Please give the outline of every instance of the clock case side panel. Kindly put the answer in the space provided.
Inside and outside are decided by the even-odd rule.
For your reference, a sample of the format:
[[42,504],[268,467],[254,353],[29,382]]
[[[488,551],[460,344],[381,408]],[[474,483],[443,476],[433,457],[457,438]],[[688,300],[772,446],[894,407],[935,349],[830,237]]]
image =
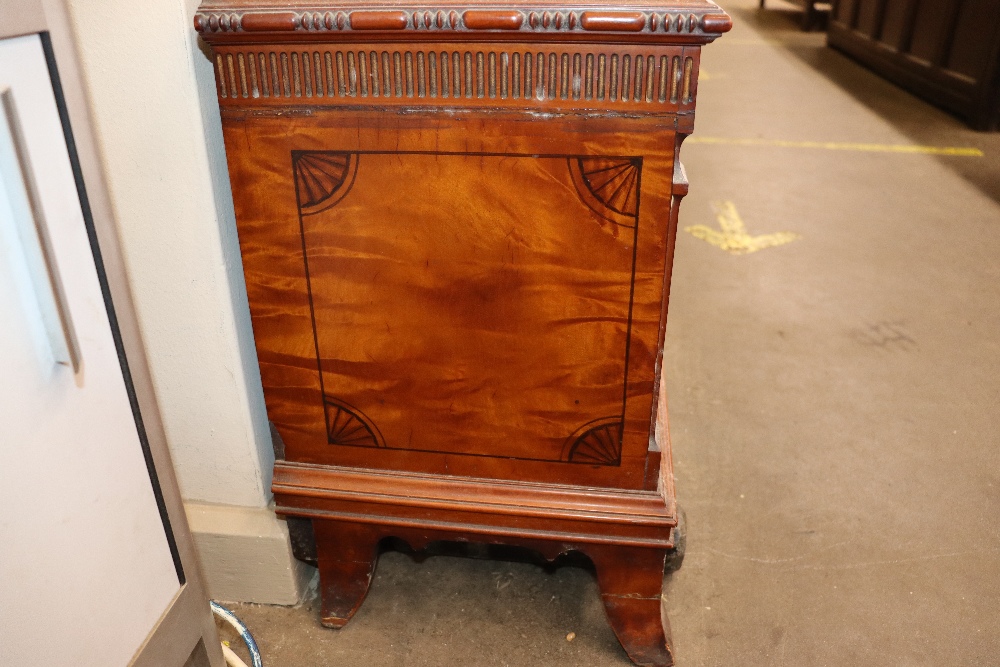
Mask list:
[[[638,339],[645,351],[647,368],[630,375],[630,402],[648,402],[647,408],[629,414],[632,432],[643,431],[642,443],[625,450],[622,467],[574,465],[525,461],[465,461],[462,456],[440,455],[429,465],[427,456],[402,451],[390,462],[363,450],[331,458],[323,434],[325,428],[314,331],[312,327],[302,233],[293,206],[275,203],[274,187],[267,186],[281,168],[288,169],[291,144],[282,144],[282,154],[272,154],[253,138],[256,132],[289,134],[285,125],[302,128],[329,125],[310,143],[307,129],[296,146],[322,148],[328,136],[367,136],[365,147],[469,149],[469,137],[476,137],[479,149],[523,143],[524,153],[552,151],[639,153],[656,156],[644,171],[643,195],[661,199],[648,207],[650,220],[644,222],[655,237],[638,246],[659,257],[659,266],[644,277],[656,273],[662,283],[673,172],[672,151],[663,152],[662,145],[673,145],[674,117],[627,120],[567,117],[542,126],[519,114],[505,114],[506,126],[496,114],[483,114],[456,132],[454,119],[448,121],[439,114],[421,114],[388,120],[377,115],[345,110],[334,113],[311,110],[307,120],[300,116],[290,119],[282,114],[245,114],[227,110],[223,118],[237,207],[237,215],[256,338],[269,414],[285,441],[286,458],[303,462],[390,468],[482,477],[546,480],[614,487],[655,488],[660,447],[649,447],[654,385],[653,359],[663,342],[657,339],[663,287],[646,285],[645,307],[633,315],[645,321],[645,335]],[[260,160],[272,166],[261,169]]]

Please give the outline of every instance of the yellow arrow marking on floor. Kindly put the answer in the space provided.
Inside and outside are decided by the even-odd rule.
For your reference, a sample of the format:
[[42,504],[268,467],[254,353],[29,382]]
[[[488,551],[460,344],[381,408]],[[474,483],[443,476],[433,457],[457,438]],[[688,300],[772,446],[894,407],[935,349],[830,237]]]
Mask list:
[[747,232],[745,224],[733,203],[729,201],[713,204],[721,232],[704,225],[695,225],[684,228],[684,231],[725,251],[735,255],[748,254],[770,247],[784,245],[801,238],[797,233],[781,232],[752,236]]
[[947,147],[904,144],[875,144],[848,142],[793,141],[757,138],[736,138],[693,136],[686,140],[685,145],[698,144],[757,146],[835,150],[842,151],[877,152],[908,154],[922,154],[967,157],[985,157],[984,151],[973,147]]

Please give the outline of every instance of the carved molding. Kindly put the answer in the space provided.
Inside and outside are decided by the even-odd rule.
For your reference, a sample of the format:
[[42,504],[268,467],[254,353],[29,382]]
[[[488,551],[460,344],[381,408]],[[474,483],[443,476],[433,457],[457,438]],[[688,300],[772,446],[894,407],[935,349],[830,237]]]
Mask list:
[[513,9],[461,9],[444,7],[440,8],[409,8],[366,10],[354,10],[347,8],[332,8],[321,11],[201,11],[194,16],[194,28],[207,37],[241,33],[288,33],[389,32],[407,31],[424,32],[618,33],[696,37],[703,42],[712,40],[732,27],[731,18],[717,8],[698,11],[666,11],[660,12],[638,11],[579,10],[555,11],[543,8]]
[[[491,527],[481,526],[479,531],[488,534],[515,533],[522,536],[537,531],[547,539],[569,538],[593,543],[618,543],[669,548],[673,546],[673,528],[678,523],[672,496],[665,505],[663,495],[655,491],[598,488],[529,482],[515,482],[447,475],[350,468],[336,466],[276,461],[273,488],[278,512],[305,516],[358,518],[350,515],[361,505],[385,525],[400,525],[411,519],[415,512],[438,525],[464,523],[477,516],[492,515]],[[559,520],[559,532],[553,532],[552,518]]]
[[678,46],[604,47],[584,50],[574,47],[521,48],[517,45],[471,45],[467,48],[434,50],[426,45],[403,43],[381,48],[322,44],[295,47],[229,46],[218,48],[214,56],[220,103],[224,106],[347,105],[391,105],[573,108],[670,112],[692,110],[696,91],[697,54]]

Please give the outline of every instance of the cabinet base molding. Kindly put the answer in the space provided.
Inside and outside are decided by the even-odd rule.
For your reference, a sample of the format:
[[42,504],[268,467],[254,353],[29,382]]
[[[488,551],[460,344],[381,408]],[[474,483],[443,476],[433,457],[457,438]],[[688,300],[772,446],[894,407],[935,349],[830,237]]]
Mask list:
[[453,477],[444,475],[352,468],[276,461],[272,488],[278,513],[294,516],[405,528],[430,528],[492,538],[525,537],[540,540],[660,549],[674,549],[673,529],[677,526],[676,508],[661,492]]
[[583,554],[593,563],[609,622],[629,656],[636,664],[660,667],[674,664],[669,625],[662,607],[662,581],[665,568],[675,566],[677,538],[677,513],[658,492],[599,489],[561,485],[455,478],[446,476],[331,467],[278,461],[275,468],[274,488],[278,513],[311,520],[320,575],[321,623],[329,628],[342,628],[362,604],[373,576],[381,542],[388,538],[400,539],[419,552],[436,542],[468,542],[519,547],[534,551],[550,561],[571,551]]

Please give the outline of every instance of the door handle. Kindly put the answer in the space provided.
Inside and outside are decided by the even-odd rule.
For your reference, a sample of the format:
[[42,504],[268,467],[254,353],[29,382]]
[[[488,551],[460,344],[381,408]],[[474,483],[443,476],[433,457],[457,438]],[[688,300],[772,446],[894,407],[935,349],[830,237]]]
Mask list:
[[[18,172],[3,174],[8,185],[8,193],[17,218],[17,208],[28,208],[20,218],[30,216],[32,224],[16,221],[23,248],[53,355],[57,363],[72,367],[74,373],[79,373],[82,363],[82,357],[49,234],[12,91],[8,88],[0,92],[0,105],[6,124],[6,133],[9,137],[9,146],[2,146],[4,137],[0,136],[0,170],[12,162],[16,163]],[[19,193],[10,189],[18,180],[22,188],[22,202],[17,201]],[[13,155],[2,155],[6,151]]]

